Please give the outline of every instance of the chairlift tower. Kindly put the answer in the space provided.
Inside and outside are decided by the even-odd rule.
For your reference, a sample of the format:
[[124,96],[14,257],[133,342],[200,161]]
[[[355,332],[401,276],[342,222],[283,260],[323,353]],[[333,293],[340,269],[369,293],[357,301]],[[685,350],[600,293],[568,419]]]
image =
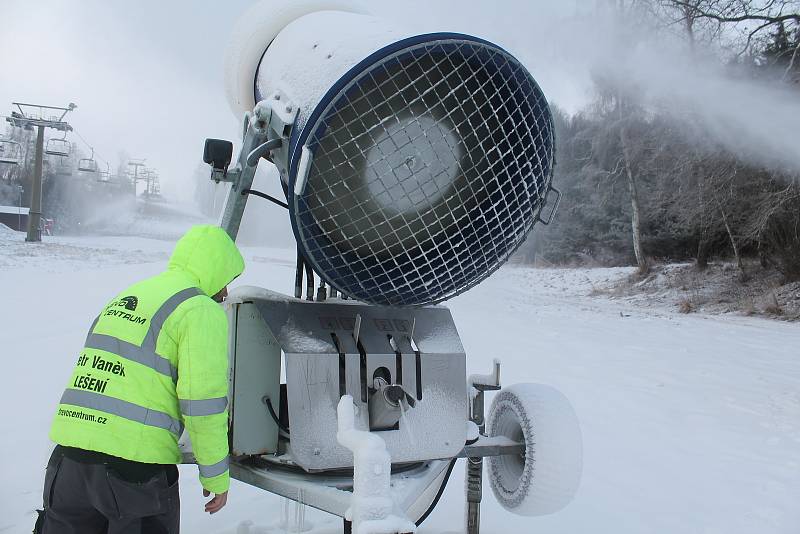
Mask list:
[[146,167],[145,163],[146,159],[129,159],[127,165],[133,168],[133,172],[132,176],[129,168],[128,174],[133,184],[134,190],[134,196],[136,193],[136,188],[137,184],[140,180],[145,179],[145,172],[140,172],[140,168]]
[[153,196],[160,196],[160,185],[159,176],[158,172],[154,169],[147,169],[146,174],[146,181],[147,185],[146,190],[146,194],[148,197]]
[[42,176],[44,145],[44,128],[51,128],[64,132],[72,131],[72,127],[64,120],[66,114],[78,107],[72,102],[66,107],[61,107],[11,102],[18,109],[5,119],[14,126],[30,129],[37,128],[37,133],[34,170],[26,242],[41,242],[41,236],[40,224],[41,218],[42,184]]

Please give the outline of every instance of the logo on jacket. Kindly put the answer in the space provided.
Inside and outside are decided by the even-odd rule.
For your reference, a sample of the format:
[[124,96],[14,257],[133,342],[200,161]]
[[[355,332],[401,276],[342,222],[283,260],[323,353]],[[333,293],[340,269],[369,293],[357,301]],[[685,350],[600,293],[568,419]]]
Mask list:
[[[106,308],[102,315],[118,317],[122,318],[137,324],[144,324],[148,321],[146,318],[130,313],[131,311],[135,311],[138,305],[138,298],[134,296],[127,296],[118,300],[111,302]],[[117,308],[123,308],[126,310],[115,309]]]
[[134,296],[127,296],[112,304],[115,306],[121,306],[130,311],[135,311],[137,307],[138,303],[138,298]]

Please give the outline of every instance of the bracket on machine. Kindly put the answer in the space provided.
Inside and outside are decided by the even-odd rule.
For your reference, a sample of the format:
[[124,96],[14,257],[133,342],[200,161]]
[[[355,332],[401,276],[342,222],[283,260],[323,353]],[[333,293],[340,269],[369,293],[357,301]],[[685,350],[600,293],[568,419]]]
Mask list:
[[287,173],[288,163],[288,142],[297,114],[297,108],[278,92],[258,103],[253,111],[246,114],[243,123],[243,142],[234,166],[229,168],[234,147],[230,141],[215,139],[206,139],[204,154],[204,161],[212,166],[211,179],[217,183],[222,182],[231,183],[219,224],[234,241],[237,237],[250,189],[253,183],[258,162],[263,158],[274,163],[284,177]]

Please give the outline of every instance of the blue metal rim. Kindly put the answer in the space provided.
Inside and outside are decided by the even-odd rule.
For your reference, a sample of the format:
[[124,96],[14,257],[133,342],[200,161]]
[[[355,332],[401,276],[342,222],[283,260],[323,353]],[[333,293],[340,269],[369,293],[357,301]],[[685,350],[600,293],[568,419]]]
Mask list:
[[[299,213],[308,211],[303,198],[293,193],[302,149],[314,134],[318,141],[320,132],[325,132],[325,126],[319,124],[324,114],[330,112],[330,106],[343,95],[343,90],[367,70],[389,56],[421,44],[435,44],[451,41],[481,45],[489,51],[502,53],[507,57],[516,60],[502,48],[488,41],[470,35],[455,33],[430,33],[416,36],[398,41],[375,52],[354,66],[331,87],[316,106],[302,128],[293,128],[289,149],[290,158],[288,182],[290,220],[299,248],[321,278],[333,288],[350,297],[370,303],[384,305],[422,305],[438,303],[463,292],[485,279],[504,263],[507,258],[523,243],[523,238],[511,249],[507,251],[501,261],[485,265],[483,272],[458,273],[451,276],[449,287],[441,287],[428,291],[419,292],[412,288],[404,294],[383,295],[378,287],[366,287],[350,273],[339,271],[345,268],[348,262],[340,259],[338,267],[329,259],[322,259],[327,265],[320,264],[320,260],[310,250],[300,228]],[[545,193],[550,186],[555,159],[555,146],[552,119],[544,94],[535,80],[522,65],[516,62],[527,76],[527,81],[532,87],[533,98],[541,102],[548,112],[544,124],[537,125],[547,133],[544,137],[549,140],[549,146],[537,148],[537,152],[542,151],[546,153],[542,159],[547,162],[547,175],[541,177]],[[522,231],[526,235],[535,223],[545,202],[543,196],[537,204],[531,206],[531,221]],[[313,154],[315,143],[313,138],[308,145]],[[479,235],[476,231],[476,243],[483,244]],[[400,277],[403,273],[395,272],[390,275]],[[361,291],[354,291],[353,287],[359,287]]]

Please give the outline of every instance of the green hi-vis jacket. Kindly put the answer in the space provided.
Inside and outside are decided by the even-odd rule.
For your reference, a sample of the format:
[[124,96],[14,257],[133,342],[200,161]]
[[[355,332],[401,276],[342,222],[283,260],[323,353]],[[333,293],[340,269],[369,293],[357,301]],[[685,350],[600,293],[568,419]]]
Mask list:
[[173,464],[182,461],[177,443],[185,426],[189,433],[204,489],[221,494],[229,489],[227,396],[228,392],[227,319],[222,307],[210,298],[243,272],[244,261],[232,239],[221,229],[214,226],[196,226],[178,241],[165,272],[131,286],[115,297],[101,312],[91,327],[74,372],[62,397],[50,433],[50,438],[61,445],[96,451],[143,463]]

